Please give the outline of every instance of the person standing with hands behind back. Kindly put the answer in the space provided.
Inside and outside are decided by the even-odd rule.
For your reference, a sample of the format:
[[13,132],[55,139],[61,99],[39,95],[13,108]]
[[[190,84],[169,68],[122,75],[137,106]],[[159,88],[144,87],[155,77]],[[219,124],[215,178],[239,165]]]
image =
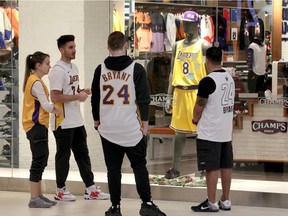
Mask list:
[[38,51],[31,55],[28,55],[26,59],[26,65],[23,88],[24,95],[22,119],[22,124],[30,144],[30,148],[32,155],[32,161],[30,169],[30,188],[31,198],[28,206],[31,208],[48,208],[58,203],[43,196],[41,186],[42,175],[47,164],[49,154],[48,141],[49,113],[54,113],[60,116],[62,113],[60,109],[49,102],[49,92],[45,84],[42,80],[43,76],[48,74],[51,67],[50,64],[50,59],[49,55]]
[[108,173],[108,185],[111,198],[112,206],[105,212],[105,216],[122,216],[120,208],[121,194],[121,168],[124,156],[126,154],[130,162],[134,173],[137,191],[142,201],[141,208],[139,212],[140,216],[167,216],[151,201],[151,191],[146,163],[146,158],[148,122],[150,98],[149,88],[145,70],[140,64],[134,62],[130,57],[126,55],[127,47],[126,39],[123,33],[116,31],[109,35],[108,40],[108,49],[111,55],[105,59],[104,64],[99,65],[95,71],[92,86],[92,98],[91,102],[95,128],[99,133],[101,138],[105,161]]
[[88,200],[103,199],[109,199],[109,194],[104,193],[95,185],[87,143],[87,136],[80,109],[80,102],[84,102],[91,93],[91,88],[80,90],[79,83],[79,75],[78,68],[70,61],[75,58],[76,52],[75,37],[72,35],[63,35],[57,39],[58,48],[61,53],[61,58],[52,69],[49,75],[51,95],[51,98],[53,102],[59,105],[63,111],[64,115],[60,118],[54,115],[51,116],[51,126],[56,140],[57,150],[55,158],[56,160],[55,166],[56,172],[56,182],[57,186],[56,193],[54,197],[56,200],[71,201],[75,201],[76,197],[70,193],[65,184],[69,170],[69,162],[72,149],[76,161],[83,181],[86,187],[84,195],[84,198]]
[[[198,91],[196,102],[193,114],[193,123],[197,125],[197,137],[196,142],[197,150],[198,170],[206,170],[207,196],[209,197],[203,202],[197,206],[192,206],[191,209],[196,212],[215,212],[219,211],[219,208],[223,210],[231,210],[231,202],[229,199],[233,162],[232,140],[233,118],[233,114],[235,90],[235,84],[231,75],[222,68],[222,51],[220,48],[212,47],[207,49],[206,54],[206,65],[207,69],[210,73],[200,81]],[[218,203],[216,201],[216,195],[218,175],[220,169],[222,188],[222,195]]]

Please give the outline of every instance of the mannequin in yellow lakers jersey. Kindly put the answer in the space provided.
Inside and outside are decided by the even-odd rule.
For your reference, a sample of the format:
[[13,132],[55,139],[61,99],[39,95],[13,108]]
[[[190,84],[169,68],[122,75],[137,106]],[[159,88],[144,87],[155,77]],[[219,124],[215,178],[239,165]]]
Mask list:
[[199,32],[199,15],[193,11],[186,11],[182,16],[183,29],[186,36],[185,40],[178,41],[174,46],[172,50],[171,69],[169,81],[168,95],[173,95],[173,99],[171,101],[167,101],[165,109],[167,113],[172,113],[172,118],[170,126],[176,133],[175,137],[172,167],[165,173],[165,178],[171,179],[180,176],[179,165],[185,144],[186,134],[196,134],[196,125],[192,123],[193,109],[196,100],[198,85],[199,81],[206,75],[205,60],[205,55],[206,51],[211,45],[211,44],[201,39]]

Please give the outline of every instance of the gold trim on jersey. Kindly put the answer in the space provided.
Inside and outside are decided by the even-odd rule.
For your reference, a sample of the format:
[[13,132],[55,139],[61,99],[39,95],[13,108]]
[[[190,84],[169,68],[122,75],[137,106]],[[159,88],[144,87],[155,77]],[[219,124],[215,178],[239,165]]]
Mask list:
[[59,126],[60,126],[65,118],[65,114],[64,103],[60,102],[58,103],[54,103],[61,111],[62,109],[62,115],[60,116],[56,115],[56,113],[54,113],[55,117],[55,130],[57,130]]

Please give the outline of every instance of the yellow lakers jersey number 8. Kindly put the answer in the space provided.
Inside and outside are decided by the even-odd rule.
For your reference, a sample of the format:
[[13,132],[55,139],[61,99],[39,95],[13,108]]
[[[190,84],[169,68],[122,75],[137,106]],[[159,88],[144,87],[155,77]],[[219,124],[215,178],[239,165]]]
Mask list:
[[198,85],[201,79],[205,76],[206,76],[205,61],[205,57],[203,56],[202,49],[202,40],[198,40],[197,42],[193,44],[188,46],[184,44],[184,39],[177,44],[177,46],[174,60],[173,77],[172,86],[183,86]]

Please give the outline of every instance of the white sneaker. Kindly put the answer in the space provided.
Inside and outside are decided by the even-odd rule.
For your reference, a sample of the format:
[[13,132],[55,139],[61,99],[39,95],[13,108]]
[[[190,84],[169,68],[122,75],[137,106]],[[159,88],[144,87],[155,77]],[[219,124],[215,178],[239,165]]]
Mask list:
[[219,207],[219,209],[228,211],[231,210],[231,201],[229,200],[222,201],[221,198],[218,203]]
[[106,200],[110,198],[110,195],[101,191],[100,188],[101,187],[97,187],[94,185],[92,186],[91,186],[85,189],[84,199],[89,200]]
[[70,193],[68,189],[65,187],[61,188],[57,188],[56,193],[54,197],[55,200],[68,201],[75,201],[76,199],[76,197]]

